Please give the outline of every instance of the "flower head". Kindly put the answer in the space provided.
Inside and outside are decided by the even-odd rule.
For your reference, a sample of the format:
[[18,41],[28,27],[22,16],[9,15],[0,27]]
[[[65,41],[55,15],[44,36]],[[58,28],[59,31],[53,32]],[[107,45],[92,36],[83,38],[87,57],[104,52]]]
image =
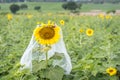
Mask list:
[[34,16],[29,14],[28,14],[27,17],[29,19],[30,19]]
[[85,31],[83,29],[79,29],[79,32],[82,33]]
[[111,67],[106,69],[106,73],[107,73],[111,76],[115,75],[117,72],[118,71],[114,68]]
[[93,29],[88,29],[87,28],[86,33],[88,36],[92,36],[94,32]]
[[12,20],[13,17],[12,14],[7,14],[7,16],[8,20]]
[[60,20],[60,24],[63,25],[64,25],[65,21],[64,23],[64,20]]
[[52,24],[49,23],[47,24],[41,24],[41,26],[36,28],[34,31],[34,35],[37,42],[38,41],[40,44],[45,45],[50,45],[54,44],[59,41],[60,37],[60,28],[58,26],[51,23]]
[[100,17],[98,18],[104,19],[105,15],[101,13],[102,14],[97,15]]
[[106,19],[112,19],[112,16],[108,14],[108,15],[105,16]]

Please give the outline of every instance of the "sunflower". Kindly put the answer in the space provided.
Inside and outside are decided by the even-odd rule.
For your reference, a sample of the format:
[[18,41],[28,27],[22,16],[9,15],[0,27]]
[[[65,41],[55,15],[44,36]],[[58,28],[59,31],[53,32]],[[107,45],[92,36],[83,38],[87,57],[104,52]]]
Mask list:
[[60,20],[60,24],[63,25],[64,25],[65,21],[64,23],[64,20]]
[[36,28],[34,31],[34,35],[37,42],[38,41],[40,44],[45,45],[49,45],[54,44],[59,41],[60,37],[60,28],[58,26],[51,24],[41,24],[41,26]]
[[94,32],[92,29],[88,29],[87,28],[86,33],[88,36],[92,36]]
[[105,17],[107,20],[112,19],[112,16],[108,14],[108,15],[105,16]]
[[12,14],[7,14],[7,16],[8,20],[12,20],[13,17]]
[[98,18],[104,19],[105,15],[101,13],[102,14],[97,15],[100,17]]
[[111,76],[115,75],[117,72],[118,71],[114,68],[110,67],[111,68],[106,69],[106,73],[107,73]]
[[28,14],[27,17],[29,19],[30,19],[34,16],[29,14]]
[[79,32],[82,33],[85,31],[83,29],[79,29]]

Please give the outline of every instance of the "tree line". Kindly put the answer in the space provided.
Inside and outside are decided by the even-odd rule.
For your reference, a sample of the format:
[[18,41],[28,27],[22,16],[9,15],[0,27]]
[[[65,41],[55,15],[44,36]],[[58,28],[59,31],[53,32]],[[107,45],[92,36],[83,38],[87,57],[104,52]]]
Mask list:
[[120,1],[120,0],[0,0],[0,3],[4,3],[17,2],[62,2],[73,1],[77,1],[83,3],[103,3],[107,2],[112,3],[119,3]]

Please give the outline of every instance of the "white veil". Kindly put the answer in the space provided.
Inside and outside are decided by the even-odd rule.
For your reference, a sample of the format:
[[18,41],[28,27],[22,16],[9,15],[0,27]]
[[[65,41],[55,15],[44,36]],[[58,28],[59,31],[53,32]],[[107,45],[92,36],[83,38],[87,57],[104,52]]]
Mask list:
[[[62,59],[58,60],[54,60],[53,65],[52,63],[53,66],[57,65],[64,69],[65,73],[65,74],[69,74],[70,73],[72,68],[71,61],[70,57],[67,52],[63,39],[62,31],[60,29],[60,33],[61,37],[59,41],[60,42],[56,42],[58,43],[52,45],[52,47],[48,52],[48,59],[52,57],[55,53],[56,51],[58,54],[62,54],[64,57]],[[22,57],[21,58],[20,64],[25,66],[21,69],[27,68],[31,70],[32,72],[32,60],[36,59],[39,55],[39,60],[39,61],[43,60],[47,59],[46,58],[45,54],[40,55],[37,54],[40,53],[36,51],[36,52],[32,51],[40,46],[43,46],[39,44],[35,41],[33,34],[32,36],[28,46],[25,51]]]

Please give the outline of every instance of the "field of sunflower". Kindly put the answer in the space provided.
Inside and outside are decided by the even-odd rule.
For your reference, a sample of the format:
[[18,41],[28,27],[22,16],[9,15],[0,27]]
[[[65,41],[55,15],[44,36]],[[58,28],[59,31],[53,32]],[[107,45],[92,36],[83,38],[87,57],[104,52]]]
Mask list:
[[[32,12],[30,13],[26,11],[25,13],[23,12],[20,14],[16,14],[16,15],[9,13],[0,15],[0,80],[120,80],[120,26],[120,16],[116,15],[108,15],[100,14],[96,16],[87,16],[73,15],[69,15],[68,12],[57,13],[53,12],[49,13],[41,12]],[[66,75],[64,73],[63,69],[59,67],[51,67],[50,62],[51,64],[52,58],[51,60],[47,60],[49,65],[50,65],[48,69],[46,69],[46,62],[42,61],[41,63],[34,62],[34,72],[30,73],[28,69],[21,71],[20,72],[20,67],[24,66],[25,65],[20,65],[20,60],[30,40],[33,33],[36,37],[37,41],[39,37],[40,36],[34,33],[38,30],[40,30],[40,33],[44,33],[45,29],[46,28],[35,29],[37,25],[45,23],[50,26],[54,27],[53,23],[52,22],[56,24],[62,29],[64,42],[67,49],[67,51],[70,56],[72,64],[72,70],[70,74]],[[58,41],[59,35],[57,35],[52,28],[48,27],[47,27],[51,34],[54,34],[50,36],[46,35],[47,36],[40,35],[41,38],[47,39],[53,37],[55,33],[55,40],[46,41],[46,42],[41,40],[39,43],[46,44],[52,44]],[[49,46],[45,48],[45,51],[49,50]],[[55,57],[60,59],[60,56]],[[49,25],[49,24],[51,20],[51,24]]]

